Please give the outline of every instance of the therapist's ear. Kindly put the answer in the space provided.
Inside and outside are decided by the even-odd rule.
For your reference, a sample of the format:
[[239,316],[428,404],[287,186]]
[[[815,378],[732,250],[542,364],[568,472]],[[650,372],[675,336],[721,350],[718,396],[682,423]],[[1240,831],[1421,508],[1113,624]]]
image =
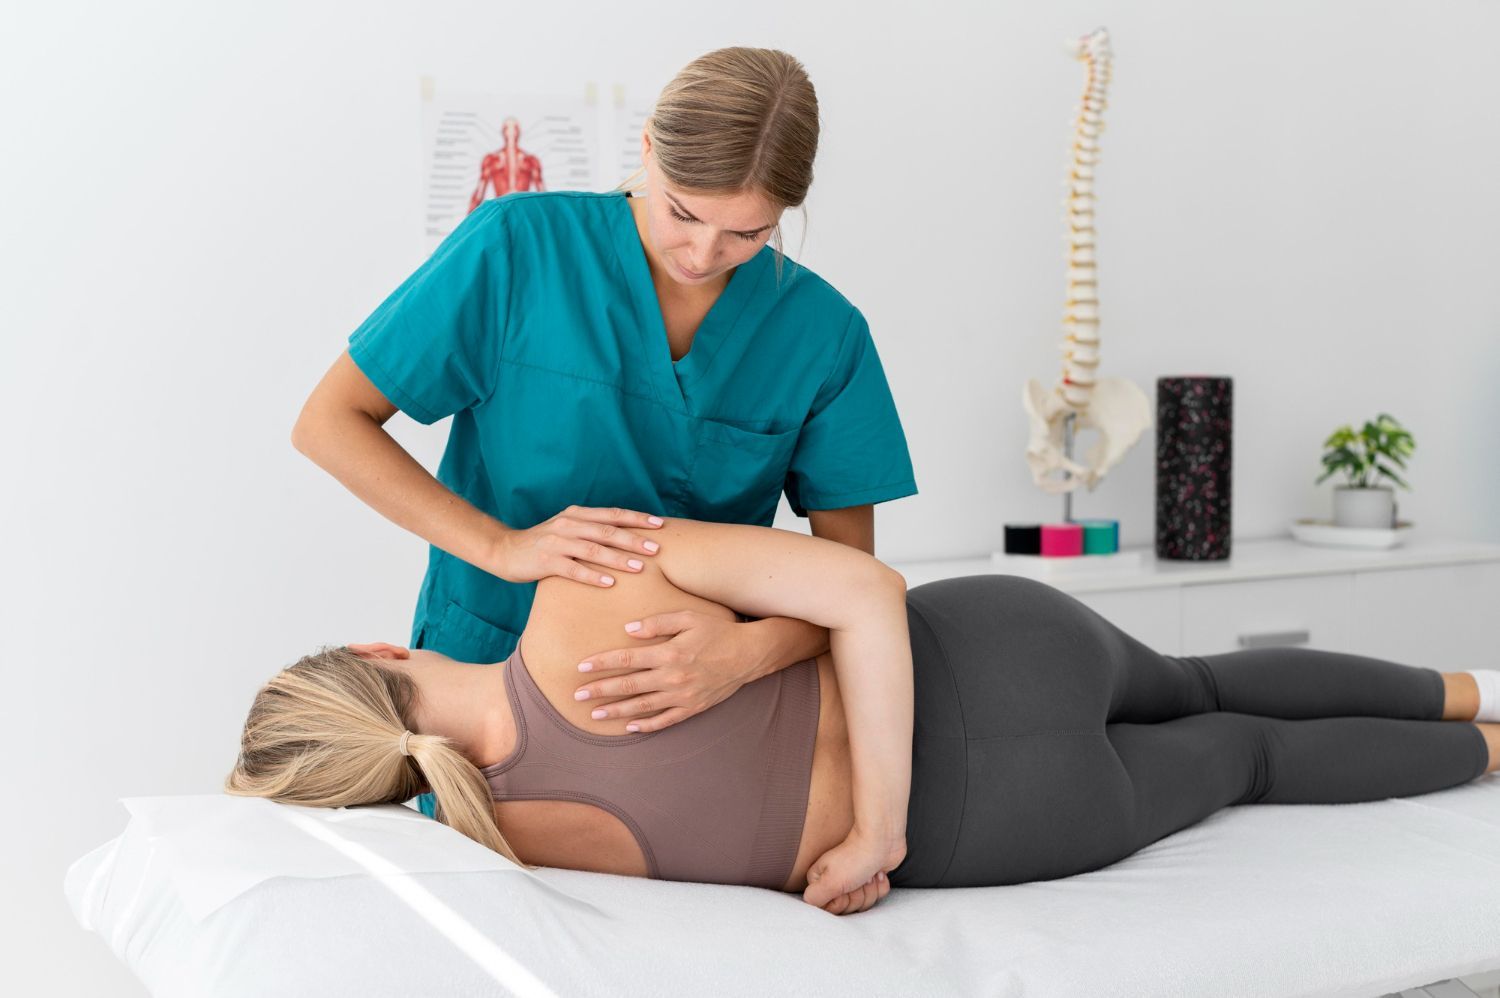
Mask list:
[[394,660],[402,660],[409,659],[410,653],[408,649],[404,647],[381,642],[374,643],[350,643],[346,645],[350,650],[361,657]]

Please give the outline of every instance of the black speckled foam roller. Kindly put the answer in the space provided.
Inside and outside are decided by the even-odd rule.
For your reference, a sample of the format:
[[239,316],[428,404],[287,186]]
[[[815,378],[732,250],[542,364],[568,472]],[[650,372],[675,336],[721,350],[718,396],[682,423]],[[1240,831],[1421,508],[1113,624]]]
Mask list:
[[1230,557],[1232,425],[1232,378],[1202,375],[1157,378],[1157,427],[1155,552],[1158,558],[1195,561],[1222,560]]

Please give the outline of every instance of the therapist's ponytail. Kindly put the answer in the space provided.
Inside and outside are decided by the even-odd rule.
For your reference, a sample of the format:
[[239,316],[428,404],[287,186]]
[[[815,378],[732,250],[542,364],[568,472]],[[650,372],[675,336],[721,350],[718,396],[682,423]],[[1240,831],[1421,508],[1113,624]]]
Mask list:
[[228,794],[260,797],[303,806],[336,807],[405,802],[422,791],[424,779],[436,798],[436,820],[527,868],[497,829],[488,784],[481,773],[446,737],[413,732],[407,739],[408,756],[400,753],[401,735],[410,728],[418,690],[409,676],[361,657],[345,647],[326,647],[281,671],[257,692],[242,734],[240,754],[223,787]]
[[[759,191],[779,209],[802,207],[812,182],[819,132],[819,115],[816,93],[801,62],[784,51],[763,48],[729,47],[712,51],[692,61],[662,90],[646,124],[654,156],[666,180],[678,188],[703,194],[732,195],[747,190]],[[783,253],[779,223],[772,233],[779,281]],[[636,191],[644,184],[631,182],[644,172],[644,165],[615,189]]]

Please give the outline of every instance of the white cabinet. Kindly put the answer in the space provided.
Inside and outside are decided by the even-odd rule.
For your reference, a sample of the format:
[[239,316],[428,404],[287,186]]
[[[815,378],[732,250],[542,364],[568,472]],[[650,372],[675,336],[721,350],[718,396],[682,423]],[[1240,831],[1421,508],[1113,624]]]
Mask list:
[[1184,654],[1203,655],[1271,645],[1291,645],[1331,650],[1348,650],[1352,577],[1350,573],[1329,574],[1183,586],[1180,604],[1180,633]]
[[[1036,578],[1069,593],[1148,646],[1171,656],[1212,654],[1268,645],[1289,645],[1352,652],[1446,671],[1500,667],[1500,644],[1493,639],[1500,622],[1500,543],[1409,538],[1397,549],[1375,550],[1312,547],[1287,538],[1233,541],[1230,559],[1217,562],[1161,561],[1145,550],[1139,569],[1097,568],[1096,556],[1028,561],[1021,572],[1009,561],[1004,571]],[[912,587],[940,578],[1001,571],[986,557],[893,563]]]
[[1500,560],[1433,567],[1418,567],[1362,572],[1353,577],[1349,650],[1381,658],[1448,671],[1478,668],[1500,668],[1500,644],[1495,641],[1500,619]]

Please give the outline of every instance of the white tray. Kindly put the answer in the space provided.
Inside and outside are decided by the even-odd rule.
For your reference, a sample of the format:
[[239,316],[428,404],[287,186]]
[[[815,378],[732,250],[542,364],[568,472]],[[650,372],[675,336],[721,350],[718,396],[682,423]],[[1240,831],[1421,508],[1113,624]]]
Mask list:
[[1013,554],[1002,551],[991,552],[991,564],[1003,573],[1041,576],[1102,574],[1116,571],[1139,572],[1144,564],[1144,550],[1139,548],[1119,550],[1105,554],[1082,554],[1075,556],[1050,556]]
[[1319,546],[1369,548],[1390,548],[1401,544],[1414,525],[1411,521],[1398,520],[1394,528],[1381,528],[1348,527],[1335,525],[1333,521],[1310,518],[1302,518],[1290,521],[1289,526],[1293,537],[1299,542]]

